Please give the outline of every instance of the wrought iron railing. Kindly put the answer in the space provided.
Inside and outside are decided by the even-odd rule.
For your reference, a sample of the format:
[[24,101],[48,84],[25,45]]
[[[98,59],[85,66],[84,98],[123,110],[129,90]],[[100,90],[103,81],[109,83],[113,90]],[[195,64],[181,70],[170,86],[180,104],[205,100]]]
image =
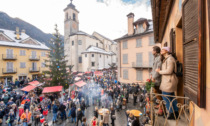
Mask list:
[[2,68],[2,73],[5,74],[13,74],[17,73],[17,68],[13,68],[9,69]]
[[17,55],[9,54],[2,54],[2,59],[5,60],[16,60],[17,59]]
[[145,62],[141,63],[132,62],[132,67],[135,68],[152,68],[152,64],[148,62],[149,63]]
[[30,73],[35,72],[39,72],[40,70],[40,68],[38,68],[34,67],[36,68],[29,68],[29,72],[32,72]]
[[36,61],[40,60],[40,56],[32,55],[30,57],[29,55],[29,60]]
[[[187,97],[176,96],[166,95],[154,93],[153,92],[152,94],[153,90],[151,87],[150,96],[150,112],[151,124],[154,126],[188,126],[192,123],[192,119],[194,115],[195,111],[195,106],[193,102]],[[165,110],[166,102],[165,100],[160,100],[156,98],[158,97],[162,97],[166,98],[169,102],[170,103],[169,110],[172,109],[175,120],[169,120],[167,117],[168,114],[169,116],[169,111]],[[179,110],[178,113],[178,118],[176,115],[173,106],[173,104],[175,100],[181,101],[184,103],[177,103],[176,106],[177,106]],[[159,116],[158,114],[158,110],[159,109],[161,108],[163,112],[163,116]],[[157,109],[156,109],[154,105],[157,104],[155,103],[159,104],[159,108]],[[170,96],[173,100],[170,101],[169,98]],[[162,117],[164,116],[165,118]]]

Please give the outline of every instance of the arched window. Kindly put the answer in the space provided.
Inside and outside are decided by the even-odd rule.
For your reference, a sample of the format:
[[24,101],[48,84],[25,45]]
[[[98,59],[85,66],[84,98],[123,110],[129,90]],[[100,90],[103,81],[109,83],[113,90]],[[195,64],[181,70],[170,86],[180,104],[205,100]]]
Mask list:
[[77,14],[73,13],[73,20],[76,21],[76,15]]
[[68,20],[68,13],[66,13],[66,20]]

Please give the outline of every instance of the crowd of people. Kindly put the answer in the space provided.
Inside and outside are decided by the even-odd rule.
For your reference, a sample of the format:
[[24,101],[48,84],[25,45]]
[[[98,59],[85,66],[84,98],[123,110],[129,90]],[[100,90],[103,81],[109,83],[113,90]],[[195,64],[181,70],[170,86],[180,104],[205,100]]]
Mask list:
[[[150,118],[150,100],[144,85],[140,85],[136,83],[128,84],[123,84],[117,81],[113,76],[113,72],[111,71],[101,76],[92,76],[91,78],[85,79],[87,84],[81,88],[78,87],[73,89],[68,95],[67,91],[65,94],[61,93],[53,93],[46,95],[41,94],[40,90],[29,92],[19,92],[13,89],[18,88],[22,86],[22,82],[20,83],[17,79],[11,90],[5,90],[2,83],[0,93],[2,94],[0,98],[0,123],[1,125],[6,123],[8,126],[19,125],[28,126],[33,124],[36,126],[48,126],[51,120],[53,125],[59,124],[68,119],[72,125],[91,126],[104,126],[115,125],[115,121],[118,117],[116,116],[116,112],[124,111],[127,118],[127,126],[141,126],[149,122]],[[174,91],[176,90],[177,81],[174,73],[176,73],[176,64],[175,60],[169,53],[170,51],[168,47],[163,48],[160,55],[160,48],[155,46],[153,49],[154,59],[153,69],[151,75],[151,79],[155,84],[155,93],[160,93],[168,95],[174,95]],[[143,110],[143,115],[145,116],[140,115],[136,118],[127,106],[129,99],[133,99],[133,106],[136,106],[138,102],[138,108]],[[166,108],[169,112],[168,119],[172,119],[176,118],[172,115],[172,109],[169,108],[170,101],[163,97],[166,102]],[[88,114],[86,111],[90,107],[94,108],[92,112],[93,116],[89,123],[87,120],[87,115],[91,115],[90,110]],[[176,106],[176,99],[173,105],[176,117],[178,113],[178,109]],[[163,111],[160,106],[159,109],[159,115],[161,115]],[[53,119],[49,118],[49,114],[52,114],[52,118]],[[165,58],[161,61],[161,55]],[[174,98],[167,97],[171,100]],[[139,116],[145,117],[140,119]]]

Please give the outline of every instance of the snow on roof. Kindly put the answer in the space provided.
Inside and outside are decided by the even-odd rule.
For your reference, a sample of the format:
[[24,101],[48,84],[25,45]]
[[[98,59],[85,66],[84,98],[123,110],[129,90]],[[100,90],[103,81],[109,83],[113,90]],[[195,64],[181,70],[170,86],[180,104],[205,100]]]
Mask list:
[[112,44],[116,44],[116,42],[104,36],[97,32],[94,33],[96,33],[105,39],[106,39],[112,42]]
[[70,35],[70,36],[79,35],[84,35],[89,37],[100,41],[101,43],[101,40],[96,37],[92,35],[89,35],[88,33],[81,31],[79,31],[75,33]]
[[[21,39],[19,40],[15,39],[16,36],[15,31],[8,30],[4,29],[0,29],[0,31],[3,31],[3,35],[4,34],[9,37],[9,38],[13,40],[12,42],[4,41],[0,41],[0,45],[7,46],[19,47],[28,48],[40,49],[49,50],[49,48],[47,46],[36,40],[31,38],[31,37],[24,33],[21,33],[20,36]],[[22,42],[27,39],[31,39],[37,43],[36,45],[34,44],[30,44],[20,43]]]
[[93,46],[91,46],[87,48],[86,51],[82,52],[83,53],[99,53],[107,55],[114,55],[116,54],[112,52],[108,52],[105,50],[104,49]]

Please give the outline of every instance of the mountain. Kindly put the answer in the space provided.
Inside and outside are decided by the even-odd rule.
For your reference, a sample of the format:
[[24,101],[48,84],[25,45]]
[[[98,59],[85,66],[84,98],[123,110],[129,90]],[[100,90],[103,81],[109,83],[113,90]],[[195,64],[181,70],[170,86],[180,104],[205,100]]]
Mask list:
[[[50,44],[49,43],[50,39],[54,36],[51,34],[49,34],[45,33],[33,25],[18,18],[13,18],[8,15],[5,13],[0,11],[0,28],[11,30],[15,31],[18,26],[21,31],[23,28],[30,37],[39,41],[46,44],[49,47]],[[63,37],[62,35],[62,40],[64,40]]]

